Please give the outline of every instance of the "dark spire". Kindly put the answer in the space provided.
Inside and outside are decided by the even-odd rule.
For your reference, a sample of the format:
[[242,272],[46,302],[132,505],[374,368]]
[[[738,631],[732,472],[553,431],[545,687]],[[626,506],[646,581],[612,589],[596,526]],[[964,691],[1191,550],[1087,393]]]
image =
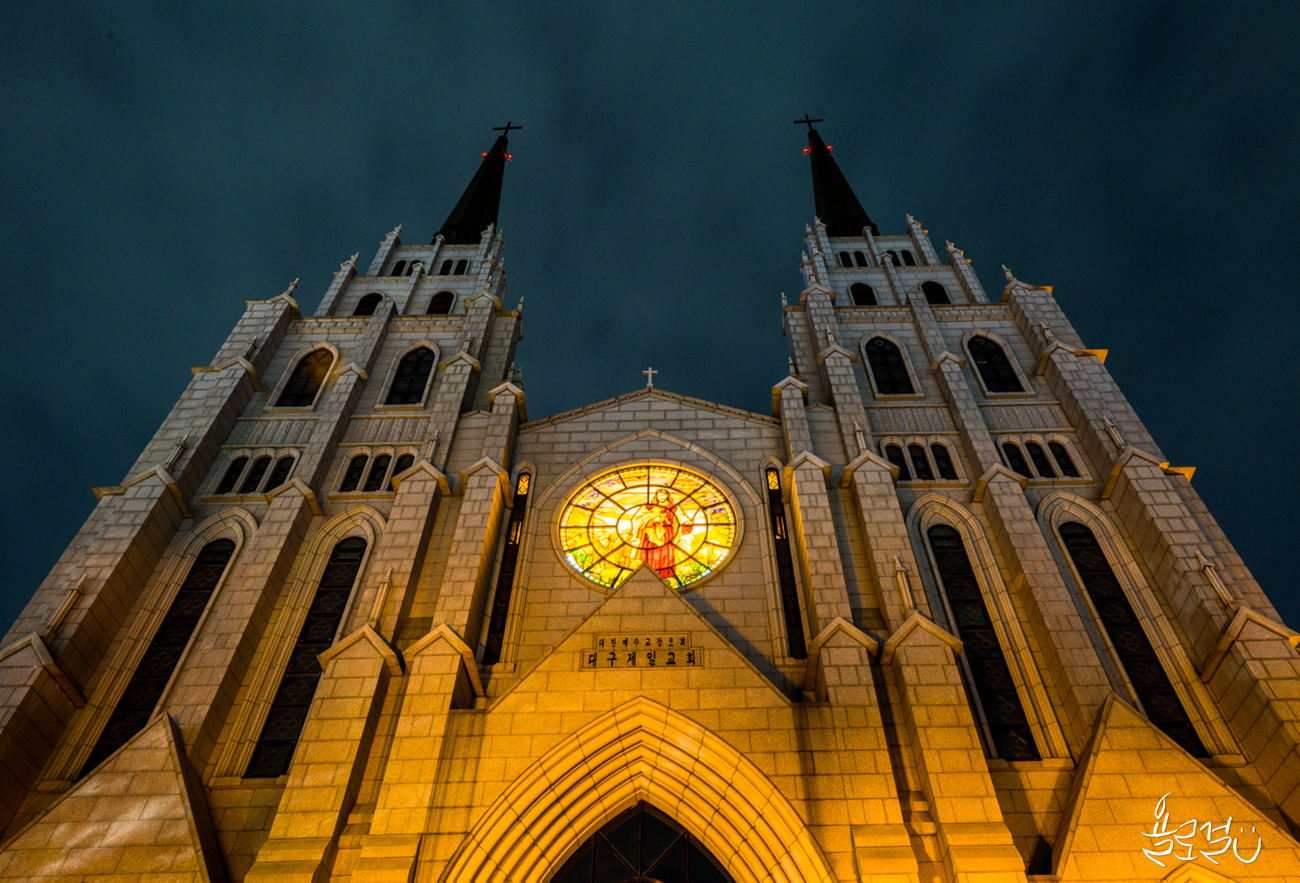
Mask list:
[[828,235],[832,237],[860,236],[864,227],[870,228],[873,234],[879,235],[879,230],[870,219],[834,160],[829,149],[810,123],[822,121],[805,119],[795,123],[809,125],[809,146],[815,202],[816,215],[826,226]]
[[446,244],[478,244],[486,227],[497,223],[503,177],[504,165],[508,158],[508,131],[522,127],[513,127],[508,123],[506,127],[498,127],[493,130],[503,130],[503,134],[499,136],[484,157],[482,163],[460,199],[435,235],[442,235]]

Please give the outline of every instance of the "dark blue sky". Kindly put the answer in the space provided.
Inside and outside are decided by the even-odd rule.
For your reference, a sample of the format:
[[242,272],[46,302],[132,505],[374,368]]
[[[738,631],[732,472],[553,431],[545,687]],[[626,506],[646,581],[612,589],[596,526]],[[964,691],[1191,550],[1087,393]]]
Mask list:
[[407,242],[429,241],[505,120],[526,126],[512,137],[502,208],[511,298],[528,297],[521,359],[533,419],[638,388],[650,363],[662,388],[765,413],[786,364],[778,295],[798,292],[801,233],[813,212],[803,133],[789,121],[811,112],[869,213],[885,234],[903,232],[906,212],[964,250],[989,291],[1000,291],[1003,262],[1029,284],[1050,284],[1089,346],[1110,349],[1109,367],[1174,464],[1198,466],[1194,483],[1288,621],[1300,625],[1300,602],[1284,552],[1295,541],[1296,277],[1300,139],[1300,14],[1292,4],[1054,4],[778,4],[337,4],[48,3],[14,5],[1,34],[0,240],[9,270],[11,369],[0,391],[0,437],[10,461],[4,536],[18,555],[0,592],[0,622],[10,622],[93,507],[92,486],[117,484],[200,363],[207,364],[249,300],[273,297],[299,276],[302,311],[314,309],[340,262],[359,250],[365,267],[383,235],[401,222]]

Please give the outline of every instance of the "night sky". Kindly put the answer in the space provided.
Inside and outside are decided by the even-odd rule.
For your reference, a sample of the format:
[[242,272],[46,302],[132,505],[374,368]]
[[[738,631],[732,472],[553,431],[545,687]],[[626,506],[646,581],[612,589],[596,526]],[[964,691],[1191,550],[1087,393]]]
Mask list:
[[769,414],[771,386],[787,373],[778,298],[799,292],[802,230],[814,215],[804,129],[790,122],[809,112],[882,234],[904,233],[906,212],[919,218],[939,252],[953,239],[996,298],[1004,262],[1027,284],[1050,285],[1089,347],[1109,349],[1107,365],[1174,465],[1197,466],[1194,484],[1287,620],[1300,626],[1300,598],[1285,556],[1297,542],[1296,412],[1297,228],[1300,223],[1300,8],[1294,4],[1065,4],[774,4],[438,3],[13,3],[1,34],[0,241],[8,271],[9,372],[0,389],[0,435],[8,465],[0,623],[9,625],[94,506],[90,487],[118,484],[198,366],[208,363],[250,299],[273,298],[298,276],[301,311],[313,312],[340,263],[357,251],[364,270],[384,235],[400,222],[406,243],[429,242],[503,124],[514,121],[501,210],[510,288],[507,305],[527,296],[520,360],[532,419],[641,388],[649,364],[664,389]]

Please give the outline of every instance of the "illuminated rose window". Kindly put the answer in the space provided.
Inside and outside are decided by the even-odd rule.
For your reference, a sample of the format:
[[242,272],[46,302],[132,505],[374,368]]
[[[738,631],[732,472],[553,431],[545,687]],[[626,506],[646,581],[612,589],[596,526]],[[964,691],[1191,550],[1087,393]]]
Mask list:
[[582,576],[604,587],[617,587],[643,564],[654,570],[676,589],[703,579],[719,568],[731,552],[737,533],[736,514],[729,500],[715,484],[695,473],[671,466],[627,466],[604,474],[579,488],[564,505],[560,516],[559,543],[563,559]]

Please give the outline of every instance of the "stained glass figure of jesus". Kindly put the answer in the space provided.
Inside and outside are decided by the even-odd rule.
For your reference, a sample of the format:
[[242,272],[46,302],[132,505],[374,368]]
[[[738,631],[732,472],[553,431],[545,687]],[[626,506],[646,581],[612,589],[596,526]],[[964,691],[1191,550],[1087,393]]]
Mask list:
[[664,578],[673,577],[676,560],[674,541],[679,534],[689,534],[693,529],[693,524],[680,524],[677,506],[673,505],[667,491],[661,488],[654,491],[653,500],[641,507],[634,519],[634,530],[639,543],[637,557]]

